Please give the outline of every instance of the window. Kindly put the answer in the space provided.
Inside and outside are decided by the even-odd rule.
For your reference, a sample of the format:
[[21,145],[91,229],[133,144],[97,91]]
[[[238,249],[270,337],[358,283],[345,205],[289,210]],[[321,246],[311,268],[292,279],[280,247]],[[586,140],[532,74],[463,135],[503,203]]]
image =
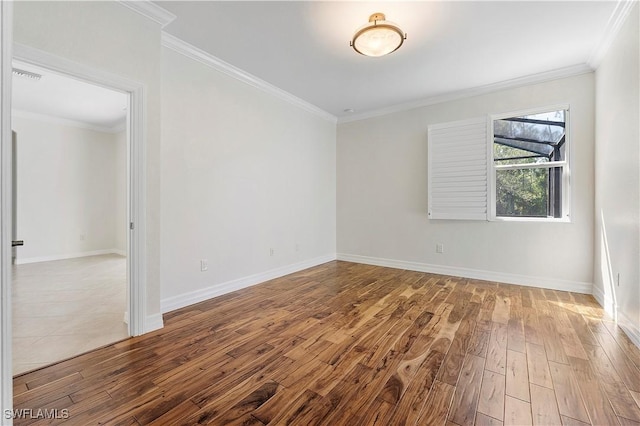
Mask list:
[[567,131],[568,108],[560,108],[537,113],[494,117],[493,122],[492,152],[493,158],[493,193],[496,218],[551,218],[559,219],[569,216],[568,189],[568,138]]
[[524,220],[569,221],[569,167],[570,143],[568,106],[539,109],[533,111],[478,117],[461,121],[428,125],[428,215],[430,219],[465,220]]

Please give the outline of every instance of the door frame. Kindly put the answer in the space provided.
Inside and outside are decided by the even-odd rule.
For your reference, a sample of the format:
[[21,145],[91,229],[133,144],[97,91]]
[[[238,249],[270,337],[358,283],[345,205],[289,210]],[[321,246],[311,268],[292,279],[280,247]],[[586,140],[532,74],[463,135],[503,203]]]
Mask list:
[[2,424],[12,424],[11,411],[13,406],[12,341],[11,328],[11,232],[12,217],[11,194],[11,150],[11,91],[12,63],[14,59],[94,84],[129,94],[127,137],[128,145],[128,204],[129,226],[127,254],[129,259],[128,278],[128,302],[129,334],[134,337],[145,332],[146,306],[146,132],[146,88],[142,83],[39,50],[12,41],[12,2],[1,1],[0,6],[0,42],[2,49],[0,56],[0,124],[0,226],[2,230],[0,240],[0,326],[2,333],[0,340],[0,396]]
[[128,323],[130,336],[136,336],[144,333],[146,313],[146,297],[145,230],[145,142],[145,89],[143,84],[91,67],[33,48],[17,43],[13,43],[13,59],[44,68],[59,74],[128,94],[129,99],[127,123],[128,161],[128,220],[129,226],[127,254],[128,258]]
[[12,149],[11,112],[12,58],[12,48],[13,30],[12,25],[13,15],[12,2],[1,1],[0,6],[0,329],[1,333],[0,342],[0,399],[2,424],[13,425],[11,413],[13,405],[12,356],[11,293],[11,230],[12,226],[11,199],[12,195],[11,176]]

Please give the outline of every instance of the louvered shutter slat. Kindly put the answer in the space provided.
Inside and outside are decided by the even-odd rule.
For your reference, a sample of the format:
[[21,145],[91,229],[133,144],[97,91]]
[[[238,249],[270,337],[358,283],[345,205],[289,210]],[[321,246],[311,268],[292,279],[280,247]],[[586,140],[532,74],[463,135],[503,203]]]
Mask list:
[[479,118],[470,120],[433,125],[429,126],[428,135],[428,207],[430,219],[487,220],[487,118]]

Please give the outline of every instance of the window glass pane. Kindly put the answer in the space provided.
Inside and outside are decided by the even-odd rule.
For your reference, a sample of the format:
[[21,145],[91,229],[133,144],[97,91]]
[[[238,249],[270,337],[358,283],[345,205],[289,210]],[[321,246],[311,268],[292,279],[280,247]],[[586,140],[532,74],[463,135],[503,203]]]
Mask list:
[[495,121],[494,134],[514,138],[522,138],[537,141],[551,143],[558,143],[564,134],[565,114],[565,110],[560,110],[546,113],[507,118]]
[[536,168],[532,169],[516,169],[496,170],[496,216],[535,217],[542,217],[555,216],[549,213],[550,186],[549,184],[549,171],[554,169]]
[[[494,158],[497,164],[517,164],[556,161],[565,161],[565,110],[557,110],[544,113],[499,119],[494,121]],[[520,157],[529,157],[525,161]],[[514,148],[515,152],[507,148]]]

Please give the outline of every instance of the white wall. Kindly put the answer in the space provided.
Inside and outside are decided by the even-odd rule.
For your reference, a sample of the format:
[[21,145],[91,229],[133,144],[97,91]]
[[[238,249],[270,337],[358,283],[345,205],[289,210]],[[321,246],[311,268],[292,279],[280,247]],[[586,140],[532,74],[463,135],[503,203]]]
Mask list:
[[118,175],[124,173],[123,163],[117,164],[117,135],[31,119],[13,116],[12,125],[17,134],[17,234],[26,244],[17,250],[16,262],[21,263],[69,258],[100,252],[111,252],[117,249],[116,235],[124,231],[124,224],[117,222],[123,229],[116,229],[116,203],[118,199],[117,182]]
[[[338,126],[337,164],[334,125],[161,47],[159,25],[114,2],[15,2],[15,41],[146,84],[147,194],[147,279],[148,315],[160,313],[160,296],[173,306],[238,285],[243,279],[321,258],[335,251],[336,223],[338,252],[361,261],[396,260],[398,265],[583,291],[596,281],[596,288],[603,289],[599,272],[593,275],[594,233],[600,235],[593,207],[610,209],[605,215],[614,270],[621,271],[621,311],[638,325],[637,270],[630,266],[638,262],[638,167],[637,126],[624,130],[616,124],[622,121],[610,111],[629,113],[637,106],[637,10],[598,71],[598,152],[613,144],[625,144],[625,158],[598,158],[598,196],[615,194],[615,200],[594,199],[594,77],[590,74],[435,105]],[[568,102],[571,106],[573,156],[572,179],[572,224],[429,221],[426,216],[426,133],[428,124]],[[199,272],[199,259],[209,259],[209,272]],[[435,243],[444,243],[445,253],[435,254]],[[636,291],[624,285],[636,282]],[[630,190],[620,195],[623,184]]]
[[144,84],[146,103],[146,123],[145,127],[146,147],[146,272],[147,321],[161,325],[160,308],[160,82],[161,30],[160,25],[116,2],[64,1],[45,2],[14,2],[14,41],[73,61],[136,81]]
[[[332,259],[335,255],[335,123],[323,119],[169,49],[163,50],[162,113],[162,280],[163,310],[172,309],[282,273]],[[200,259],[209,259],[209,271],[200,272]]]
[[596,217],[595,231],[596,237],[594,271],[595,284],[594,294],[610,313],[616,314],[625,331],[640,345],[640,149],[640,110],[639,7],[636,3],[596,73],[596,197],[595,201]]
[[[594,77],[591,73],[544,83],[517,88],[339,125],[337,143],[337,245],[339,258],[509,282],[589,292],[593,281],[593,241]],[[569,103],[571,108],[571,139],[573,154],[571,177],[573,204],[571,223],[492,222],[431,220],[427,219],[427,125],[499,113],[554,105]],[[444,254],[435,253],[436,243],[444,243]]]

